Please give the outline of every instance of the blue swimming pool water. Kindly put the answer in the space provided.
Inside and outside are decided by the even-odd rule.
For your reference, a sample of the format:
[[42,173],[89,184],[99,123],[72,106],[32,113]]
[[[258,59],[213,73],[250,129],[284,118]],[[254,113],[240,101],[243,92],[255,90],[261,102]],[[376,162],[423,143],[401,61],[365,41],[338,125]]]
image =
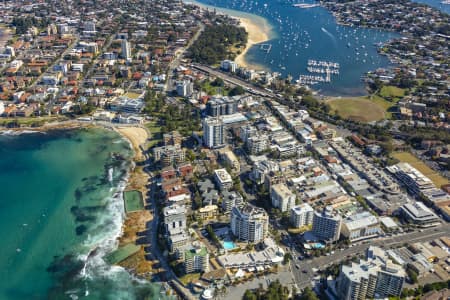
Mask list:
[[237,247],[235,245],[232,241],[223,241],[223,246],[225,250],[231,250]]
[[320,243],[315,243],[311,246],[315,249],[322,249],[326,247],[322,244]]

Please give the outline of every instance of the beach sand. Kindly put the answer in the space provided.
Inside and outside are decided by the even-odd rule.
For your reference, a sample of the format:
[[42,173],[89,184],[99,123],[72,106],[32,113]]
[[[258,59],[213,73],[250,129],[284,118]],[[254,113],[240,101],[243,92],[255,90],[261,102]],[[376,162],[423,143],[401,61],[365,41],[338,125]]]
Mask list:
[[140,161],[145,159],[144,154],[143,154],[140,146],[145,144],[148,138],[148,135],[146,130],[140,127],[116,127],[117,131],[123,136],[129,140],[132,145],[135,152],[135,161]]
[[246,46],[242,52],[235,58],[235,62],[239,65],[245,67],[256,67],[258,66],[251,65],[245,60],[245,56],[248,51],[253,45],[257,44],[262,43],[270,39],[270,27],[266,24],[261,23],[263,22],[257,22],[249,18],[239,17],[240,23],[242,27],[244,27],[248,34],[248,40]]

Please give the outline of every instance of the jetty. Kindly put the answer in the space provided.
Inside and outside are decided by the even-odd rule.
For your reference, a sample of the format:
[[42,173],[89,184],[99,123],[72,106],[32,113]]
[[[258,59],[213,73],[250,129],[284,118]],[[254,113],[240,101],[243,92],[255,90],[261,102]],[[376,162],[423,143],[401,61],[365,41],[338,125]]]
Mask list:
[[273,44],[261,44],[260,46],[260,50],[265,51],[263,52],[269,53],[271,51],[272,45]]
[[308,75],[300,74],[298,80],[296,80],[296,83],[301,84],[307,84],[312,85],[320,83],[327,83],[331,82],[331,79],[328,73],[326,77],[322,76],[314,75]]
[[335,62],[322,61],[318,60],[309,59],[308,62],[308,66],[332,68],[340,68],[340,64]]
[[312,67],[310,66],[306,68],[308,72],[312,73],[329,74],[339,75],[339,69],[324,68],[316,67]]
[[297,3],[299,4],[294,4],[291,6],[295,7],[302,8],[304,9],[318,7],[319,5],[320,4],[315,4],[301,3]]

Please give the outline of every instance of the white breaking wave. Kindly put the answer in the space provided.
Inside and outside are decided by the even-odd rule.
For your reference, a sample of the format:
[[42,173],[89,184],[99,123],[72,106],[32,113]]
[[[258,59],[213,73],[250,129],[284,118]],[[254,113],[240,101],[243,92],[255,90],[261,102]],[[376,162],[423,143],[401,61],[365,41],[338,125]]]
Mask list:
[[27,130],[0,130],[0,135],[4,135],[15,136],[26,134],[34,134],[38,133],[42,134],[46,134],[46,133],[41,131]]
[[[105,211],[99,218],[95,227],[90,230],[91,234],[87,238],[83,244],[86,248],[90,249],[89,253],[78,256],[78,258],[85,263],[79,274],[79,278],[83,279],[85,285],[82,295],[86,296],[90,295],[89,284],[89,280],[104,279],[110,280],[116,284],[117,292],[117,299],[133,299],[134,295],[126,290],[132,286],[131,281],[140,284],[149,284],[146,280],[138,278],[131,274],[120,266],[110,265],[104,261],[103,257],[118,248],[118,238],[122,233],[122,227],[125,217],[125,212],[123,202],[123,192],[127,185],[129,174],[127,173],[118,183],[116,187],[110,188],[111,195],[106,200],[107,203]],[[125,168],[125,162],[119,169]],[[121,172],[115,172],[117,175]]]
[[108,180],[111,184],[113,181],[113,177],[114,169],[112,166],[110,169],[109,167],[108,174]]
[[[80,272],[79,276],[83,279],[108,278],[113,279],[118,277],[119,273],[123,273],[127,271],[121,267],[108,265],[103,259],[104,256],[117,248],[118,244],[118,238],[122,233],[122,226],[125,216],[123,201],[123,192],[127,186],[128,172],[117,185],[117,187],[109,189],[112,195],[107,198],[105,212],[99,216],[96,226],[90,230],[91,234],[88,235],[83,245],[89,249],[89,253],[77,256],[79,259],[84,262],[84,266]],[[109,168],[108,180],[112,183],[113,177],[112,168]],[[86,281],[84,293],[85,296],[89,295],[89,289]]]

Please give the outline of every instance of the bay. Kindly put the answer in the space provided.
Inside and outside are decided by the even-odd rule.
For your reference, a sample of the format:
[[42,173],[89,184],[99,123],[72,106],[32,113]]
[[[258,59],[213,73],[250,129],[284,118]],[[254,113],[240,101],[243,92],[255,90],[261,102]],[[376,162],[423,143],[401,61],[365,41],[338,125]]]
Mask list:
[[[293,3],[300,3],[301,1],[285,0],[268,0],[264,1],[246,0],[242,1],[214,0],[199,0],[200,3],[220,8],[226,8],[236,11],[250,13],[265,18],[272,26],[274,33],[270,41],[263,43],[272,45],[270,52],[263,51],[260,45],[254,45],[247,53],[245,59],[251,65],[258,65],[268,70],[279,72],[285,76],[289,74],[296,80],[300,74],[317,75],[322,74],[310,73],[306,70],[309,59],[336,62],[340,64],[340,75],[331,75],[331,83],[321,83],[312,87],[325,95],[355,96],[366,94],[365,85],[361,78],[366,72],[380,68],[385,68],[391,65],[388,59],[377,52],[377,47],[388,40],[400,36],[396,33],[373,29],[344,26],[339,25],[331,13],[322,7],[304,8],[293,7]],[[314,4],[316,2],[301,2]]]

